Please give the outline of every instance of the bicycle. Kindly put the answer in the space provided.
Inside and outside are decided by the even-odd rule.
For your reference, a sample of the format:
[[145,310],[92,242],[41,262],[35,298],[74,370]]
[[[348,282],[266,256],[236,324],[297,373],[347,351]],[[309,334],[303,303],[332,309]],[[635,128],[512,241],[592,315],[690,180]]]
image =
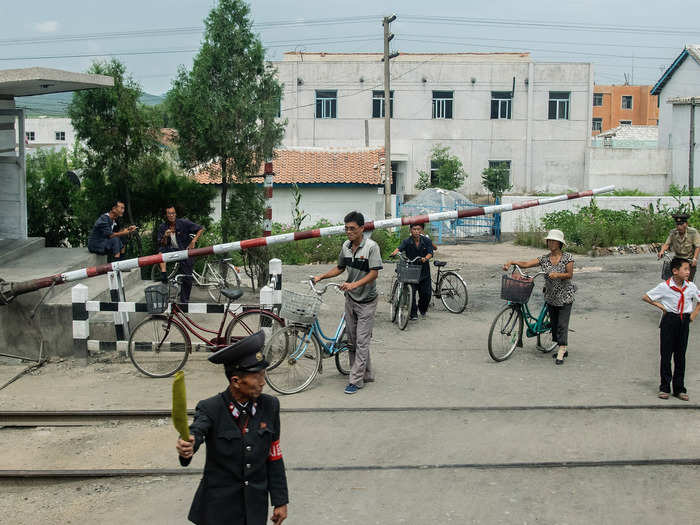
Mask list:
[[662,262],[663,260],[662,266],[661,277],[662,281],[666,281],[673,276],[670,265],[673,257],[667,250],[662,256]]
[[392,323],[396,321],[400,330],[404,330],[408,324],[413,290],[411,285],[419,283],[421,271],[421,265],[412,264],[421,259],[418,257],[408,260],[404,253],[398,252],[399,260],[397,263],[388,298],[390,305],[390,315]]
[[323,333],[317,316],[322,302],[321,297],[330,286],[340,290],[339,283],[329,283],[318,289],[311,278],[306,282],[316,296],[308,296],[284,290],[280,314],[289,324],[283,329],[275,332],[266,344],[265,354],[269,364],[266,374],[266,383],[279,394],[291,394],[300,392],[310,385],[322,369],[322,359],[334,357],[336,367],[341,374],[346,375],[350,374],[349,346],[346,332],[345,315],[341,316],[333,337],[329,337]]
[[[241,284],[240,273],[236,266],[231,263],[232,258],[225,258],[213,261],[206,260],[203,269],[201,273],[194,269],[191,277],[194,285],[200,288],[206,288],[210,298],[216,303],[220,303],[224,298],[221,293],[221,289],[239,288]],[[166,276],[168,280],[172,279],[180,270],[179,262],[168,263],[166,269]],[[162,274],[158,265],[156,264],[151,267],[151,280],[159,280]]]
[[508,277],[505,273],[502,277],[501,297],[509,302],[496,316],[491,325],[488,341],[488,348],[489,354],[494,361],[500,362],[509,358],[517,347],[523,347],[523,325],[527,324],[526,337],[537,337],[537,349],[544,353],[550,353],[558,344],[552,340],[551,327],[547,305],[543,305],[537,317],[533,316],[528,306],[529,300],[537,277],[545,273],[540,271],[533,276],[525,275],[517,265],[512,265],[516,268],[511,275],[515,275],[516,271],[520,274],[520,278]]
[[[244,293],[239,289],[222,289],[221,293],[228,300],[217,330],[206,328],[197,323],[172,299],[177,293],[177,287],[182,278],[187,276],[180,274],[169,280],[167,286],[163,284],[147,287],[146,292],[146,301],[150,315],[143,320],[133,329],[128,342],[128,355],[135,367],[146,376],[158,378],[168,377],[184,367],[192,350],[191,334],[204,343],[207,350],[216,351],[260,330],[266,331],[266,337],[270,337],[274,331],[285,327],[284,320],[271,311],[257,305],[244,306],[238,314],[230,310],[231,302],[241,297]],[[227,319],[231,320],[224,330]]]

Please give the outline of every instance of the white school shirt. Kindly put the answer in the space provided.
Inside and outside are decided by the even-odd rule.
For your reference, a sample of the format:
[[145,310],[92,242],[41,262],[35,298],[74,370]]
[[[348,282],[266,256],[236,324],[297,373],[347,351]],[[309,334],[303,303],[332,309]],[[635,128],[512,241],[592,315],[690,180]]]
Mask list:
[[677,291],[673,290],[671,286],[682,289],[686,287],[683,293],[684,299],[683,314],[690,314],[693,310],[693,301],[700,301],[700,292],[695,284],[692,282],[685,281],[682,287],[678,287],[671,277],[669,280],[660,283],[646,294],[651,300],[660,302],[668,312],[679,314],[679,307],[678,309],[681,294]]

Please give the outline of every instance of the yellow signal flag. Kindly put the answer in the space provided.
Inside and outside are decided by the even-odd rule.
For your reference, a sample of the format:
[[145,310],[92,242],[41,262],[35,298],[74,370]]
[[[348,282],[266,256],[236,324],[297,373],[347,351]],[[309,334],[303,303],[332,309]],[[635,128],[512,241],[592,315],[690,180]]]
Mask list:
[[175,375],[172,390],[172,410],[171,415],[174,427],[179,433],[181,438],[185,441],[190,441],[189,428],[187,414],[187,407],[185,381],[184,371],[178,371]]

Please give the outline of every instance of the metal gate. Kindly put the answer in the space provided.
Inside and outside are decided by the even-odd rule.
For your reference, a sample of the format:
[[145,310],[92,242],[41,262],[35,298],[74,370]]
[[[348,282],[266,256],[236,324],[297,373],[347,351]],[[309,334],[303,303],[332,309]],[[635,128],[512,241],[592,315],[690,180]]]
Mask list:
[[[430,224],[431,238],[438,244],[455,244],[461,242],[485,241],[489,242],[500,241],[501,219],[500,212],[491,216],[472,217],[438,222]],[[398,202],[397,211],[398,216],[411,216],[469,208],[482,208],[486,206],[474,204],[468,201],[457,201],[453,207],[443,206],[411,205],[410,200],[407,204]],[[500,204],[500,199],[496,199],[496,204]]]

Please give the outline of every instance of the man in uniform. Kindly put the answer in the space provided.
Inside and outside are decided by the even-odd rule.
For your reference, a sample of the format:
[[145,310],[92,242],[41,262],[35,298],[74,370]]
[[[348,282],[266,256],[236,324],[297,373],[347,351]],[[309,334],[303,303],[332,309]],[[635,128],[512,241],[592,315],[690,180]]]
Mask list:
[[[413,289],[410,316],[410,320],[414,320],[418,319],[418,311],[420,311],[421,317],[425,317],[432,295],[430,267],[429,261],[433,256],[434,247],[431,240],[428,236],[423,235],[424,227],[422,223],[418,223],[411,226],[410,230],[411,236],[403,240],[399,247],[390,256],[394,256],[399,252],[403,252],[410,261],[419,256],[422,268],[419,283],[412,286]],[[418,301],[416,305],[416,292],[418,295]]]
[[676,223],[676,228],[670,232],[668,237],[658,253],[659,260],[670,247],[676,257],[687,259],[690,263],[690,272],[689,281],[693,282],[697,268],[697,262],[700,251],[700,234],[696,229],[688,226],[687,222],[689,215],[680,213],[672,215]]
[[109,212],[102,214],[95,222],[88,238],[88,248],[89,252],[101,255],[107,255],[116,259],[120,258],[125,249],[124,243],[121,238],[131,233],[137,229],[136,226],[132,225],[119,231],[114,231],[117,225],[116,220],[124,215],[125,209],[124,203],[120,201],[115,201],[111,207]]
[[[176,251],[193,249],[204,231],[203,227],[185,218],[181,219],[177,218],[176,210],[174,206],[169,206],[166,210],[166,222],[162,223],[158,230],[158,242],[159,252],[164,253]],[[194,265],[194,258],[190,257],[185,260],[179,261],[180,273],[189,276],[181,282],[180,299],[180,303],[187,303],[190,297],[192,286],[192,276]],[[166,263],[160,263],[160,268],[164,276],[166,269]]]
[[176,447],[181,465],[187,466],[202,443],[206,443],[206,458],[204,472],[189,512],[188,519],[197,525],[264,525],[267,519],[268,497],[274,509],[271,521],[279,525],[287,518],[288,491],[285,469],[280,446],[280,405],[278,399],[262,393],[267,362],[262,353],[265,337],[264,332],[260,331],[209,356],[211,362],[224,365],[228,388],[219,394],[198,403],[190,430],[191,436],[189,442],[178,438]]
[[348,240],[343,243],[336,267],[321,275],[314,277],[314,282],[341,275],[347,268],[348,274],[347,279],[340,289],[345,291],[345,310],[346,330],[351,349],[349,353],[351,367],[349,382],[344,391],[347,394],[354,394],[368,382],[374,381],[374,375],[370,361],[370,344],[378,299],[375,281],[382,266],[380,250],[376,242],[364,237],[364,217],[360,212],[354,211],[347,214],[344,219],[346,236]]

